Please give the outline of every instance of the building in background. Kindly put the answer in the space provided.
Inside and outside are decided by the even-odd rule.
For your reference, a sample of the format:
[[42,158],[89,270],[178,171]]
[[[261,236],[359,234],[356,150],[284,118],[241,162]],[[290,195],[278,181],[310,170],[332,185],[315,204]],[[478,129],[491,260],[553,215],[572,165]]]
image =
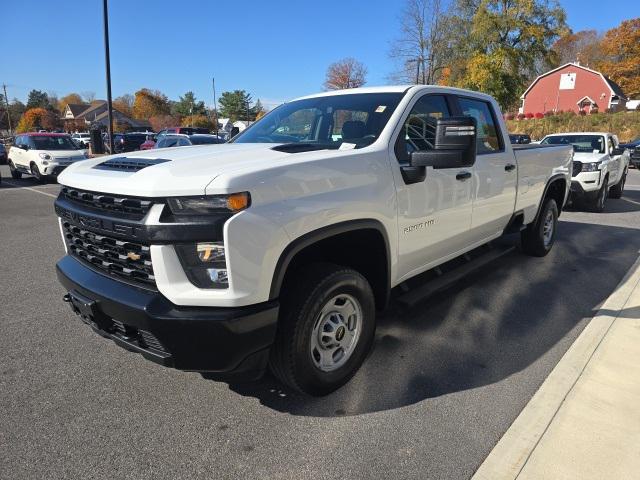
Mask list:
[[624,110],[627,99],[619,85],[599,72],[580,65],[579,63],[569,63],[538,76],[521,97],[522,103],[519,113],[530,114],[564,111],[569,111],[590,113],[596,111],[619,111]]

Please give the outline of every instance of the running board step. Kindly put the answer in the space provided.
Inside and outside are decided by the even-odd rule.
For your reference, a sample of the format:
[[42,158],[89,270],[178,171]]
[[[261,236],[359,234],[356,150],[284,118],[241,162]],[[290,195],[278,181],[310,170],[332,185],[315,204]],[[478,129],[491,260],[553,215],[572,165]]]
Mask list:
[[466,263],[442,274],[433,279],[414,288],[396,298],[397,303],[405,307],[412,307],[428,297],[447,288],[464,277],[503,256],[515,250],[516,246],[505,246],[501,247],[495,247],[481,255],[471,259]]

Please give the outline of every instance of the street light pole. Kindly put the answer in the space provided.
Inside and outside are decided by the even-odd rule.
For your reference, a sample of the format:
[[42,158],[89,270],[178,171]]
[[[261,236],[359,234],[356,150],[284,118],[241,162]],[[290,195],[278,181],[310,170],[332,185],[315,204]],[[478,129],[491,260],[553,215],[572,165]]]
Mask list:
[[215,83],[215,79],[213,76],[212,79],[213,92],[214,106],[214,128],[215,134],[217,137],[218,133],[218,120],[217,103],[216,94]]
[[106,71],[107,95],[108,126],[108,133],[110,154],[114,154],[113,124],[112,98],[111,89],[110,61],[109,42],[108,19],[108,0],[103,0],[103,10],[104,32],[105,53]]

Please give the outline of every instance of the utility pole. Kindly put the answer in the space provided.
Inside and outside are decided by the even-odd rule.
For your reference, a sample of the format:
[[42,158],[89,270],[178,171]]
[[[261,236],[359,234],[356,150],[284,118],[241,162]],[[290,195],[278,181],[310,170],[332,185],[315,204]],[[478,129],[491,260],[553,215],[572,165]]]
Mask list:
[[213,94],[214,104],[214,130],[217,137],[218,135],[218,120],[217,103],[216,96],[215,81],[215,77],[212,77]]
[[113,124],[112,98],[111,91],[110,59],[109,44],[108,19],[108,0],[103,0],[103,11],[104,31],[105,53],[106,71],[107,93],[108,128],[108,133],[110,154],[114,154]]
[[6,84],[3,84],[4,96],[6,105],[9,131],[10,136],[14,135],[13,134],[9,105],[6,88]]

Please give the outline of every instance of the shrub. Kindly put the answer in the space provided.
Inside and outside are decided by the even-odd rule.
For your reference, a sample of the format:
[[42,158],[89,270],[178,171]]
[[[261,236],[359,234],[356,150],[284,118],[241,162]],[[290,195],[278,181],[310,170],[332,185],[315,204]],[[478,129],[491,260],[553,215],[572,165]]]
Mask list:
[[518,113],[517,118],[518,120],[522,120],[525,119],[525,115],[522,113]]
[[544,118],[544,117],[543,113],[539,112],[538,111],[535,115],[535,118],[539,119]]
[[554,116],[555,113],[552,111],[547,111],[544,113],[544,117],[549,117]]
[[579,110],[578,114],[582,116],[585,116],[586,115],[586,111],[584,110]]
[[506,114],[505,115],[505,120],[513,120],[515,117],[516,116],[512,113],[508,113]]
[[597,114],[599,113],[599,109],[596,107],[592,107],[590,113],[591,114]]
[[534,116],[531,112],[529,112],[525,115],[527,119],[531,119],[535,117]]

